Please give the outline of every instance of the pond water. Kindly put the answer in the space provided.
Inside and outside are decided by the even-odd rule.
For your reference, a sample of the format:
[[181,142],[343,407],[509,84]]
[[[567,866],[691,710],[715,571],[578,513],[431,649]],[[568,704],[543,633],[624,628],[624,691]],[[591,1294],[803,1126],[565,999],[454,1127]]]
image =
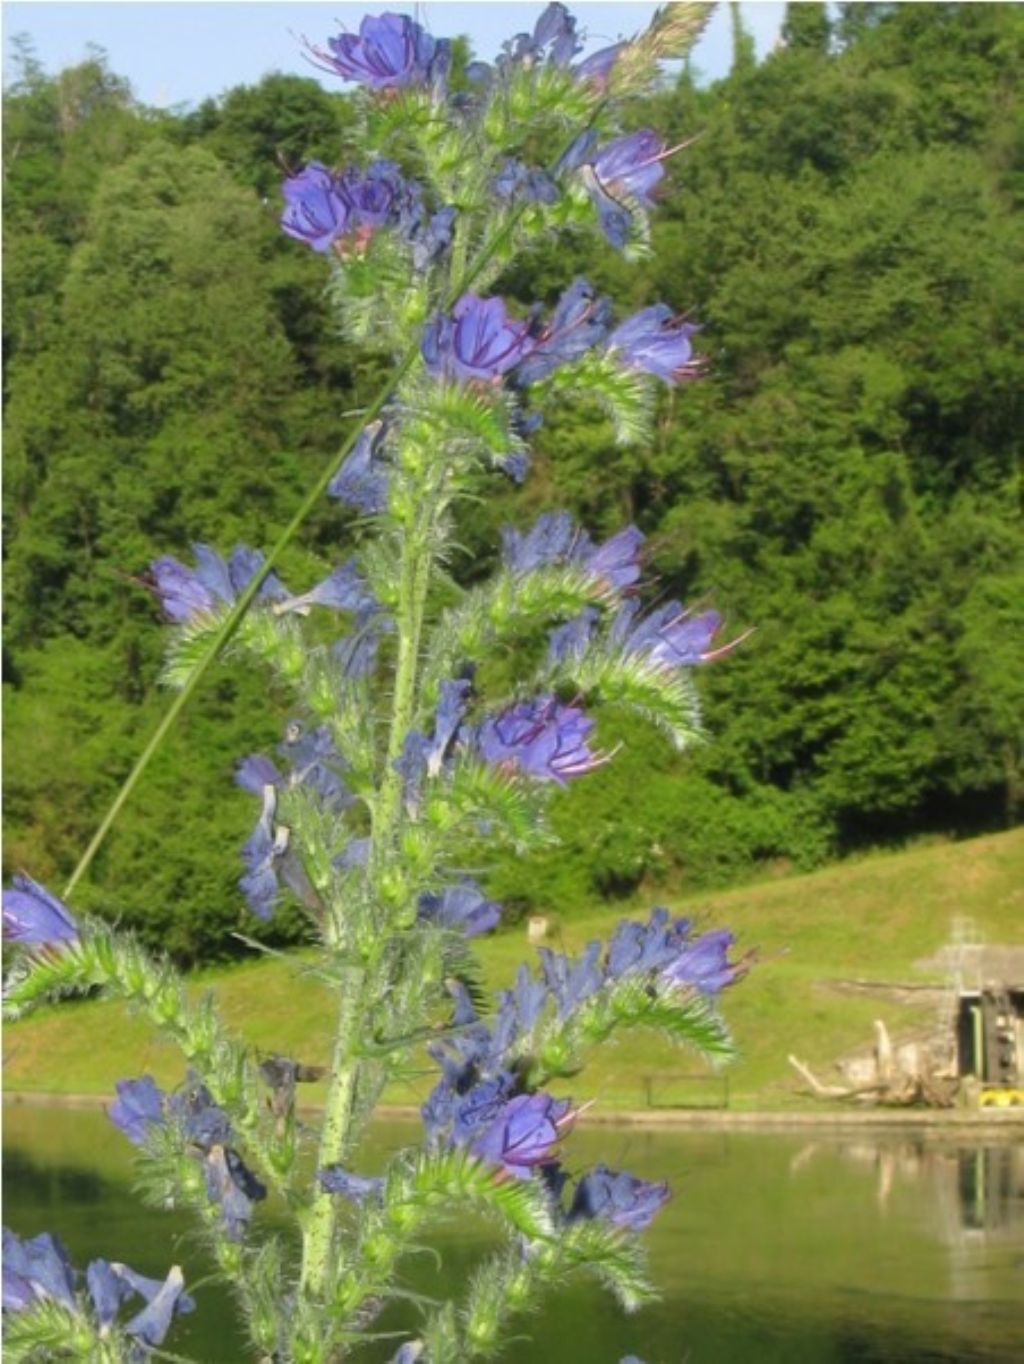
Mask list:
[[[601,1160],[649,1178],[670,1179],[676,1195],[648,1233],[652,1275],[664,1298],[630,1319],[599,1289],[583,1281],[528,1322],[531,1339],[512,1340],[503,1358],[514,1364],[613,1364],[630,1352],[654,1364],[1020,1364],[1024,1359],[1024,1144],[1001,1133],[979,1141],[908,1128],[898,1133],[652,1131],[603,1127],[573,1134],[568,1154],[579,1167]],[[10,1106],[4,1109],[4,1222],[25,1236],[51,1229],[64,1240],[78,1266],[99,1254],[161,1277],[177,1261],[194,1284],[210,1269],[181,1215],[141,1210],[131,1193],[131,1150],[100,1111]],[[242,1364],[246,1357],[226,1294],[208,1282],[197,1290],[199,1310],[176,1326],[167,1348],[206,1364]],[[411,1261],[407,1283],[418,1291],[440,1295],[464,1279],[490,1242],[486,1226],[440,1227],[432,1240],[444,1259],[442,1272],[429,1255]],[[416,1139],[413,1124],[377,1124],[364,1169],[379,1165],[389,1151]],[[366,1357],[387,1359],[394,1345]]]

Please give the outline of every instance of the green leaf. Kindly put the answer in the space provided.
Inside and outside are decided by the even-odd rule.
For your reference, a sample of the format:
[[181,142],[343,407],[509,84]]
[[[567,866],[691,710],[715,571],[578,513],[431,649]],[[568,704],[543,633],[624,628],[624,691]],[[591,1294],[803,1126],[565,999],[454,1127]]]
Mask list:
[[32,1309],[4,1314],[3,1337],[3,1353],[5,1360],[18,1364],[48,1364],[52,1360],[73,1360],[88,1364],[112,1364],[124,1357],[113,1342],[101,1343],[94,1329],[84,1316],[72,1312],[56,1301],[44,1300]]
[[555,672],[556,680],[565,685],[570,685],[608,705],[622,707],[640,716],[664,731],[679,751],[702,739],[699,700],[687,670],[659,666],[640,654],[625,653],[613,644],[600,641],[578,658],[566,660]]
[[[536,387],[535,399],[562,406],[569,400],[596,403],[611,420],[617,443],[624,446],[638,444],[650,439],[653,424],[654,384],[651,376],[619,364],[613,352],[590,351],[574,364],[561,367]],[[645,217],[641,214],[634,216],[634,222]]]
[[385,1209],[398,1208],[415,1209],[424,1214],[431,1210],[452,1213],[464,1208],[467,1203],[498,1217],[506,1224],[531,1239],[544,1239],[553,1233],[553,1220],[547,1191],[535,1180],[502,1179],[499,1171],[464,1151],[455,1150],[416,1155],[410,1167],[406,1155],[388,1172],[384,1195]]
[[558,1244],[559,1255],[567,1269],[578,1268],[597,1277],[616,1297],[626,1312],[633,1312],[659,1296],[649,1282],[646,1269],[646,1257],[642,1243],[638,1237],[629,1234],[600,1219],[576,1221],[564,1230]]

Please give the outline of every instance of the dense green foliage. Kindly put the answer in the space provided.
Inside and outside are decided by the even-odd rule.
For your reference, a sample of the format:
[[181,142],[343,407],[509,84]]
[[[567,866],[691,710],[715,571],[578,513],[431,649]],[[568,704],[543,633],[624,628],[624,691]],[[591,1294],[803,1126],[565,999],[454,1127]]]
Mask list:
[[[758,627],[737,655],[701,673],[710,745],[675,761],[635,725],[606,736],[625,745],[600,782],[582,783],[560,831],[571,855],[495,867],[492,886],[515,905],[570,913],[582,900],[665,879],[689,887],[741,878],[765,857],[809,866],[854,847],[922,831],[988,827],[1016,819],[1024,785],[1024,555],[1020,530],[1021,320],[1019,115],[1012,102],[1024,17],[1009,5],[844,5],[834,24],[823,5],[790,6],[783,47],[759,65],[737,17],[734,74],[704,90],[687,74],[658,97],[651,123],[697,141],[676,159],[649,262],[627,274],[611,249],[598,260],[541,254],[510,287],[533,299],[583,272],[638,304],[663,298],[700,318],[709,375],[666,399],[653,448],[622,454],[601,422],[549,415],[527,497],[534,511],[567,505],[597,534],[632,518],[651,536],[653,568],[667,592],[719,605],[734,631]],[[329,332],[319,263],[276,230],[279,166],[347,155],[348,102],[299,77],[276,75],[181,117],[141,109],[99,56],[51,79],[27,55],[6,99],[6,785],[9,861],[56,885],[70,869],[167,700],[155,687],[161,644],[155,608],[139,577],[158,553],[185,553],[190,542],[266,544],[286,520],[379,376]],[[224,666],[205,689],[113,833],[81,898],[132,922],[185,958],[225,953],[248,922],[234,883],[251,808],[230,783],[235,757],[273,742],[282,716],[267,715],[265,680]],[[303,581],[359,529],[325,506],[281,570]],[[499,498],[466,516],[455,577],[475,576],[474,553],[506,515]]]

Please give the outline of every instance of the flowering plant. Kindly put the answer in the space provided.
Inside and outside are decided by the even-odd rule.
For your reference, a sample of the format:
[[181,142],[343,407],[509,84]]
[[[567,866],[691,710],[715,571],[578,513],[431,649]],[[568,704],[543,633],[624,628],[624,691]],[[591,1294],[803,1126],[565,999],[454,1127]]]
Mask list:
[[[700,731],[691,668],[721,654],[718,613],[640,606],[644,536],[633,526],[597,545],[564,514],[543,515],[527,533],[508,529],[494,579],[458,595],[441,570],[452,545],[452,507],[491,477],[526,478],[528,436],[553,402],[600,402],[623,443],[645,438],[656,386],[694,377],[693,327],[657,304],[616,323],[611,301],[577,278],[553,305],[520,316],[490,289],[521,252],[553,234],[596,232],[627,254],[641,253],[668,149],[656,131],[623,132],[624,103],[652,81],[660,58],[680,55],[701,29],[705,6],[680,4],[659,13],[647,33],[581,60],[576,23],[561,4],[550,4],[531,33],[512,38],[494,64],[471,63],[465,93],[450,90],[451,47],[400,14],[374,16],[310,53],[323,68],[358,86],[366,164],[338,171],[314,162],[285,180],[282,230],[327,258],[339,323],[352,341],[389,352],[394,373],[271,554],[195,546],[193,565],[167,555],[152,566],[152,583],[171,628],[165,680],[179,690],[156,744],[214,656],[227,649],[256,660],[292,689],[301,718],[289,725],[277,754],[243,757],[236,780],[257,802],[238,888],[253,915],[267,920],[285,894],[303,906],[318,944],[318,971],[334,984],[339,1018],[327,1068],[259,1054],[230,1035],[209,998],[193,1003],[169,962],[151,959],[131,936],[84,918],[26,875],[4,893],[4,933],[20,947],[5,993],[9,1017],[64,993],[98,987],[141,1008],[183,1051],[188,1074],[169,1095],[147,1076],[122,1080],[108,1117],[136,1148],[143,1190],[156,1204],[191,1207],[239,1300],[255,1358],[321,1364],[359,1353],[388,1302],[402,1296],[402,1263],[430,1219],[474,1208],[497,1221],[503,1247],[482,1265],[460,1302],[426,1303],[417,1333],[398,1347],[396,1362],[486,1359],[500,1351],[509,1319],[574,1272],[594,1273],[632,1310],[650,1295],[638,1237],[668,1197],[668,1188],[601,1165],[576,1178],[562,1165],[563,1147],[587,1106],[574,1092],[590,1049],[624,1028],[652,1028],[720,1063],[731,1053],[716,996],[742,973],[726,931],[702,933],[660,909],[573,957],[544,949],[488,1014],[475,991],[471,939],[496,927],[502,910],[468,872],[499,842],[525,853],[548,838],[544,813],[552,791],[586,778],[614,757],[598,744],[595,714],[602,706],[635,710],[682,748]],[[58,1241],[5,1234],[6,1345],[12,1359],[137,1360],[159,1351],[176,1315],[194,1308],[177,1265],[161,1283],[100,1259],[87,1266],[83,1290]],[[398,1153],[379,1177],[360,1171],[360,1141],[385,1087],[424,1042],[440,1074],[423,1107],[423,1145]],[[281,547],[323,492],[362,515],[361,548],[311,589],[295,592],[270,571]],[[296,1084],[326,1074],[329,1090],[310,1180],[300,1158],[312,1140],[295,1115]],[[522,673],[514,695],[493,694],[488,661],[546,633],[548,649]],[[296,1219],[301,1247],[253,1232],[254,1212],[272,1188]],[[343,624],[331,644],[305,633],[310,612],[335,612]],[[134,1296],[145,1303],[131,1318],[118,1314]],[[539,166],[535,148],[559,149]]]

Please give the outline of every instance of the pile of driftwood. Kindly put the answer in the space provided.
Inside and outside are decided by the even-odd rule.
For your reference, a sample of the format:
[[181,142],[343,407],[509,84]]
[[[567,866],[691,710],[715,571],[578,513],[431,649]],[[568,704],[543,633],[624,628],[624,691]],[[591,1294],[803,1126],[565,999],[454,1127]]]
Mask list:
[[938,1058],[928,1046],[915,1042],[906,1043],[894,1048],[885,1024],[880,1019],[874,1022],[875,1042],[871,1052],[839,1064],[845,1083],[828,1085],[819,1080],[807,1065],[790,1054],[789,1061],[815,1097],[831,1100],[844,1100],[866,1105],[953,1107],[959,1085],[954,1059],[948,1055]]

